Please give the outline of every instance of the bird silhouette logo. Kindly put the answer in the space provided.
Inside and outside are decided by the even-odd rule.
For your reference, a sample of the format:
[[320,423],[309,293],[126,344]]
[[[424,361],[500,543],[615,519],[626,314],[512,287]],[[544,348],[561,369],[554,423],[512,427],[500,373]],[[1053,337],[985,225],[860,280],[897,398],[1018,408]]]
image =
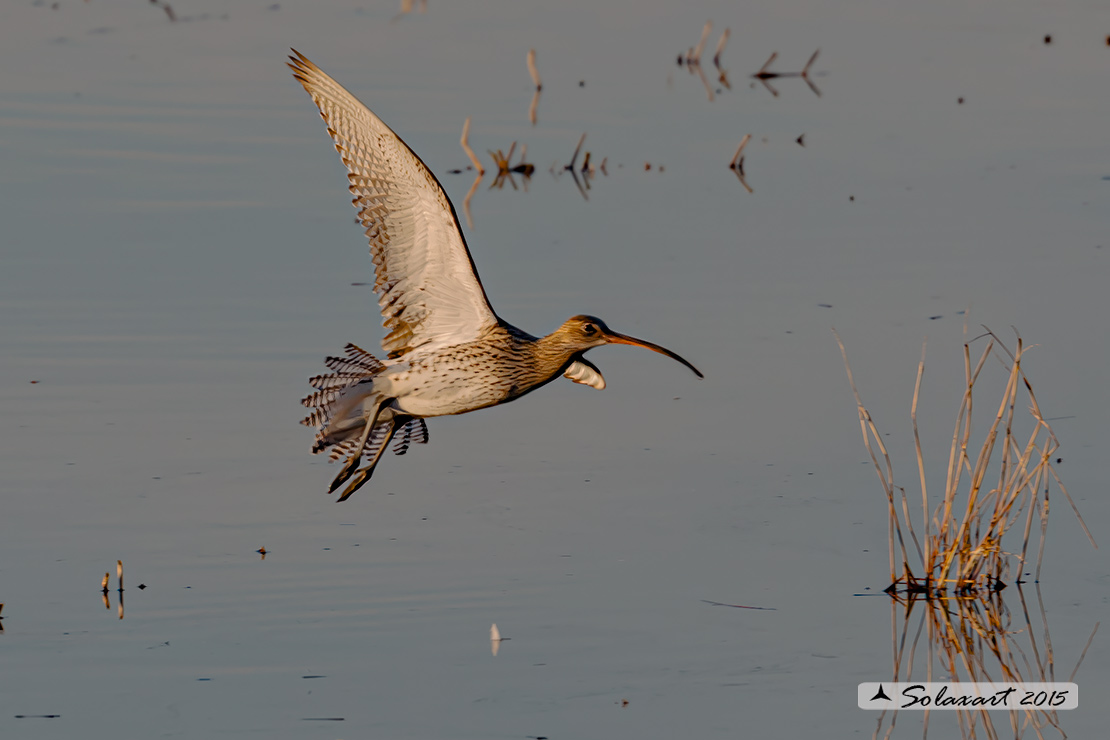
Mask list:
[[872,701],[878,700],[880,699],[888,701],[893,701],[885,692],[882,684],[880,684],[878,690],[874,696],[869,700]]

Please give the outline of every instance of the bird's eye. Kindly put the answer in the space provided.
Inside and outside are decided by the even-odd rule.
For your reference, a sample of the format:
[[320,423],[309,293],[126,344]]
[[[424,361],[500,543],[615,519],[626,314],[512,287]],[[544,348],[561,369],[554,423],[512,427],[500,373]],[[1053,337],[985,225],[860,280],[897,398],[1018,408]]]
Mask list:
[[589,336],[596,334],[598,330],[596,326],[590,323],[585,323],[582,328],[583,333]]

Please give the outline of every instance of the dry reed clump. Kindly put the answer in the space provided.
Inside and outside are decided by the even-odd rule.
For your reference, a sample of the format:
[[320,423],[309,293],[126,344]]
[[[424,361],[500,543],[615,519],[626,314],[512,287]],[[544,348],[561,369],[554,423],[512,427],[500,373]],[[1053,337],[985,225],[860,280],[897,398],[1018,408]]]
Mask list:
[[[1020,363],[1026,348],[1019,334],[1015,353],[1011,351],[990,331],[964,344],[965,388],[957,414],[946,473],[946,483],[941,500],[933,505],[927,492],[923,452],[917,424],[917,410],[924,368],[924,347],[918,369],[911,410],[921,498],[920,521],[915,529],[905,488],[895,485],[891,461],[878,430],[855,385],[844,344],[834,330],[856,400],[863,439],[888,500],[891,582],[888,592],[903,590],[928,597],[948,595],[969,596],[1004,588],[1011,558],[1017,557],[1018,573],[1026,566],[1031,531],[1036,518],[1040,531],[1036,573],[1039,579],[1049,513],[1050,491],[1054,488],[1066,498],[1092,545],[1098,548],[1052,464],[1060,443],[1042,413]],[[1006,372],[1006,385],[990,427],[977,449],[971,442],[974,389],[991,354],[1000,360]],[[1005,550],[1003,541],[1015,529],[1023,531],[1020,553]],[[971,362],[970,343],[985,338],[989,341],[973,368]],[[916,575],[910,565],[905,533],[920,559],[922,570]],[[1029,418],[1015,411],[1019,394],[1027,401]],[[1030,417],[1033,423],[1026,436],[1016,427],[1023,427]],[[992,488],[987,473],[998,474]]]

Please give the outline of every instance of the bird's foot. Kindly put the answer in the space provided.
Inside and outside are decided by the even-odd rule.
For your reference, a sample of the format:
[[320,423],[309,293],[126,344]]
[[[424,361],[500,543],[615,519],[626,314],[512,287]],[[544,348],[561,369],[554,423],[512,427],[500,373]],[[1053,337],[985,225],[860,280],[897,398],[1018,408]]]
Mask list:
[[346,500],[370,479],[376,466],[368,466],[359,470],[354,475],[350,483],[337,500],[338,503]]
[[334,492],[353,475],[358,466],[361,461],[361,454],[354,454],[345,463],[331,484],[328,491],[329,495]]

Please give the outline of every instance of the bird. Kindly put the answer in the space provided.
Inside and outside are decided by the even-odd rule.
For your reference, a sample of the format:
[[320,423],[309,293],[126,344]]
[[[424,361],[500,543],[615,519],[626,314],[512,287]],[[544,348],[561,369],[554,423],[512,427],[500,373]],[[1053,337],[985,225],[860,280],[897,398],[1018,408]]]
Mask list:
[[[387,335],[381,341],[384,360],[354,344],[347,345],[342,356],[327,357],[325,364],[331,372],[309,378],[313,390],[301,403],[312,410],[301,424],[317,428],[312,453],[328,452],[331,460],[346,459],[327,491],[330,495],[347,482],[337,501],[345,501],[370,479],[390,442],[396,455],[405,454],[412,444],[428,443],[427,417],[460,414],[513,401],[561,377],[600,390],[607,385],[598,367],[583,356],[589,349],[612,343],[645,348],[674,359],[702,378],[702,373],[683,357],[659,345],[616,332],[594,315],[576,314],[548,336],[535,337],[501,319],[490,305],[452,204],[436,177],[400,137],[353,95],[294,48],[287,65],[315,103],[348,173],[349,190],[369,244],[376,275],[374,285]],[[370,462],[360,467],[364,455]]]

